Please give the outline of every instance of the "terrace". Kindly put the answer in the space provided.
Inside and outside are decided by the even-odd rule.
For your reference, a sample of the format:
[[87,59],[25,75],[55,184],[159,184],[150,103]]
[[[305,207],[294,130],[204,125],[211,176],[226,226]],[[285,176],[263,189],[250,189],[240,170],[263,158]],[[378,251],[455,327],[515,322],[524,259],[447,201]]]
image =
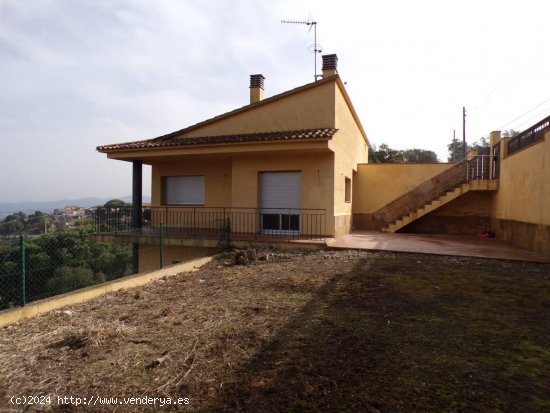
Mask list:
[[94,215],[94,231],[101,237],[118,237],[134,243],[145,243],[158,242],[158,238],[182,245],[227,247],[233,241],[262,241],[287,242],[295,240],[304,240],[323,241],[326,237],[326,211],[322,209],[294,209],[272,208],[267,209],[228,207],[179,207],[169,206],[167,207],[143,207],[135,211],[132,207],[118,208],[98,208]]

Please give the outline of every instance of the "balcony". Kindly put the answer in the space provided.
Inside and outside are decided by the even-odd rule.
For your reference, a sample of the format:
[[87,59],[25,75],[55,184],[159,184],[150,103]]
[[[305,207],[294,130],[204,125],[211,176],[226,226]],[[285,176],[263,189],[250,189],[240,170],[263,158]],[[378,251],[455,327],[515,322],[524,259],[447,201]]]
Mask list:
[[197,240],[204,241],[201,245],[227,247],[233,241],[249,241],[286,242],[297,240],[325,241],[326,237],[326,211],[322,209],[294,209],[272,208],[267,209],[223,207],[171,207],[145,207],[135,212],[132,207],[120,208],[99,208],[95,211],[93,220],[94,232],[104,240],[114,237],[122,237],[134,243],[146,243],[157,242],[160,238],[179,245],[198,245]]

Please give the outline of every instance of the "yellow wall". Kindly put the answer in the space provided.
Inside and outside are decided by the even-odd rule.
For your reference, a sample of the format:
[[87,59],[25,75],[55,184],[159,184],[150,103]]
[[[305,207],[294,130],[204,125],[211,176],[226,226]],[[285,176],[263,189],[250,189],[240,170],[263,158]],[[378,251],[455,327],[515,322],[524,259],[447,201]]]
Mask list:
[[336,238],[342,236],[348,233],[351,229],[351,222],[352,206],[354,202],[352,190],[351,202],[345,202],[345,184],[346,178],[350,178],[352,187],[356,173],[358,164],[364,163],[368,162],[368,147],[359,128],[337,83],[334,83],[336,116],[335,123],[336,127],[339,131],[329,143],[330,148],[334,151],[335,155],[334,176],[334,197],[335,231]]
[[497,219],[511,220],[544,225],[550,225],[550,132],[547,132],[543,141],[519,151],[501,160],[499,190],[495,198],[493,209],[493,217]]
[[[153,164],[152,195],[152,206],[162,206],[161,185],[163,176],[198,175],[205,175],[205,207],[259,208],[260,204],[259,195],[259,176],[261,172],[290,171],[301,171],[301,208],[310,209],[326,209],[326,229],[327,235],[334,235],[333,185],[333,152],[327,151],[318,153],[276,154],[236,155],[228,158],[197,160],[187,160],[183,159],[177,162],[166,162]],[[245,220],[246,210],[240,210],[243,214],[233,216],[234,225]],[[240,228],[244,231],[252,231],[258,228]],[[175,211],[179,207],[174,207],[170,209]],[[201,225],[202,228],[210,225]],[[250,210],[250,214],[255,212]]]
[[227,157],[225,158],[183,159],[172,162],[166,162],[154,163],[152,166],[152,206],[158,206],[162,205],[162,176],[168,176],[201,175],[205,175],[205,206],[210,207],[231,206],[231,186],[232,181],[231,166],[232,165],[231,158]]
[[333,154],[329,153],[307,154],[281,156],[271,155],[254,156],[250,155],[237,156],[233,158],[233,164],[232,173],[235,184],[232,188],[233,207],[259,207],[259,173],[264,172],[287,171],[301,171],[301,208],[323,208],[332,210],[330,201],[331,189],[331,174]]
[[232,174],[233,178],[232,197],[232,207],[260,207],[259,192],[259,173],[264,172],[287,171],[301,171],[301,208],[308,209],[322,208],[326,210],[326,227],[327,235],[334,235],[333,185],[332,174],[334,157],[331,152],[323,153],[287,155],[283,156],[274,154],[258,156],[245,155],[233,157]]
[[358,172],[356,181],[353,190],[354,199],[353,206],[353,213],[372,213],[400,195],[427,180],[446,169],[449,168],[450,164],[439,163],[437,164],[363,164],[358,166]]
[[245,133],[292,130],[334,127],[334,82],[328,82],[316,87],[304,90],[299,93],[293,94],[283,99],[279,99],[259,105],[251,110],[244,111],[193,130],[183,135],[187,137],[222,135],[238,133]]
[[[497,237],[511,242],[519,246],[546,254],[550,254],[550,132],[546,132],[544,140],[505,157],[501,160],[499,189],[493,200],[492,211],[492,227]],[[508,139],[502,139],[501,144],[501,154],[504,148]]]
[[[191,259],[209,256],[219,251],[220,249],[183,246],[176,246],[164,245],[163,262],[164,267]],[[146,244],[140,244],[139,257],[139,272],[154,271],[160,269],[160,250],[158,245],[154,246]]]

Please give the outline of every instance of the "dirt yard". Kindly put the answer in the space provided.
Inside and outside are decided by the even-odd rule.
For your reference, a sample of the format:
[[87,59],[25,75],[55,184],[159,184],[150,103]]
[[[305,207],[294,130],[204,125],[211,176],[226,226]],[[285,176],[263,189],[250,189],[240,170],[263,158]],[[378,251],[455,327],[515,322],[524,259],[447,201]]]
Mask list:
[[[312,411],[393,412],[550,412],[550,265],[424,255],[356,252],[271,252],[268,261],[255,261],[245,266],[234,266],[230,255],[214,261],[194,273],[177,275],[142,287],[108,295],[0,329],[0,411],[125,412],[158,411],[203,411],[301,412]],[[75,406],[77,402],[96,406]]]

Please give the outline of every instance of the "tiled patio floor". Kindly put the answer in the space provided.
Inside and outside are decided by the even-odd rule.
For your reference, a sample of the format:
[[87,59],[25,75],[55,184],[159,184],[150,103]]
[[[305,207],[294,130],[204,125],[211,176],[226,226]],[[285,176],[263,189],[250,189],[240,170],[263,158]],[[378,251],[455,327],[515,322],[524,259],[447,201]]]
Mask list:
[[550,264],[550,256],[540,254],[517,247],[507,242],[493,238],[480,238],[473,236],[425,234],[408,234],[382,233],[374,231],[355,231],[339,239],[326,242],[329,248],[359,249],[421,253],[503,259],[546,263]]

